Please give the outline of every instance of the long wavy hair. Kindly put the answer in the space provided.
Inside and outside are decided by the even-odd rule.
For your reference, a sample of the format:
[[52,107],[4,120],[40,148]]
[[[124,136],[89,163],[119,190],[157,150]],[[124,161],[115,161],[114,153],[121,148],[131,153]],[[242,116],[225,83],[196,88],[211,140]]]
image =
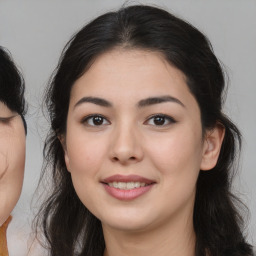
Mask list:
[[148,6],[138,5],[125,7],[115,12],[110,12],[98,17],[85,26],[71,38],[64,49],[58,65],[50,80],[45,99],[51,126],[44,146],[44,164],[41,181],[46,177],[52,182],[51,189],[36,218],[35,225],[42,231],[51,256],[68,256],[72,255],[85,256],[102,256],[105,246],[101,223],[80,201],[74,189],[70,174],[67,170],[64,159],[64,152],[58,136],[65,134],[68,109],[71,89],[76,80],[87,71],[99,55],[116,47],[131,49],[143,49],[161,53],[169,63],[183,72],[186,78],[187,85],[200,107],[203,131],[212,128],[218,123],[225,127],[225,135],[217,165],[212,170],[205,172],[200,172],[197,183],[193,222],[196,236],[196,244],[195,255],[232,256],[252,255],[252,248],[245,240],[243,233],[243,220],[238,211],[241,206],[240,201],[231,193],[231,184],[234,171],[233,166],[240,148],[241,138],[239,130],[222,112],[225,89],[225,77],[220,64],[213,52],[211,44],[205,36],[190,24],[164,10]]

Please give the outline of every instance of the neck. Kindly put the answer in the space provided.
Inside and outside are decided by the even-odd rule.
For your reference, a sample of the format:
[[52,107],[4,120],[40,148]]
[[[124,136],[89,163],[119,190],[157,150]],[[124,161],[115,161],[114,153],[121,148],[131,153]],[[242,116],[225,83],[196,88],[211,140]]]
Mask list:
[[8,225],[11,220],[11,218],[10,216],[2,226],[0,226],[0,256],[8,256],[7,241],[6,236],[6,232]]
[[179,256],[195,256],[195,244],[196,240],[195,233],[193,227],[193,219],[191,215],[188,219],[178,218],[170,223],[164,223],[161,225],[159,225],[155,228],[134,232],[130,232],[115,230],[111,228],[103,226],[104,235],[106,246],[104,256],[131,256],[129,255],[138,256],[144,255],[151,256],[168,256],[172,255]]

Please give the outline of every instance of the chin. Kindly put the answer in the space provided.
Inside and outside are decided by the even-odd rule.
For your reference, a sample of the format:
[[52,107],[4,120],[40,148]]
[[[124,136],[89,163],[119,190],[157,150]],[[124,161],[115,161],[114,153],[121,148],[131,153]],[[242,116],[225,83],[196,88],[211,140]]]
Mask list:
[[152,225],[152,223],[156,222],[156,218],[153,216],[146,213],[138,212],[139,211],[134,212],[126,210],[125,212],[113,213],[108,213],[110,214],[105,213],[104,216],[99,216],[100,221],[101,220],[103,228],[106,227],[120,231],[129,232],[137,232],[142,231],[148,228]]
[[2,226],[8,218],[10,215],[10,214],[12,207],[9,207],[11,206],[5,204],[4,206],[1,202],[0,207],[0,213],[1,211],[0,220],[0,226]]
[[21,193],[21,189],[18,189],[14,190],[9,190],[4,192],[6,192],[3,196],[2,194],[0,205],[0,214],[1,212],[0,219],[0,226],[7,220],[11,213],[17,203]]
[[132,222],[124,221],[123,223],[119,223],[112,221],[114,222],[108,222],[102,223],[103,229],[106,227],[106,228],[110,228],[110,229],[122,232],[132,233],[135,232],[140,232],[147,229],[150,225],[150,223],[142,223],[141,221],[135,222],[134,221]]

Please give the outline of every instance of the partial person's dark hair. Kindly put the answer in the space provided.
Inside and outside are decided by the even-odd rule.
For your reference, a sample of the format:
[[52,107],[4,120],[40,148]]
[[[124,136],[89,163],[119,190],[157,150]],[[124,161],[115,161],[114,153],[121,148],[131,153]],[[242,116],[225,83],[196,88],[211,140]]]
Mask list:
[[240,201],[231,193],[231,183],[234,171],[233,165],[240,148],[241,136],[239,130],[222,112],[225,88],[225,78],[220,64],[213,52],[211,44],[205,36],[194,27],[188,23],[163,10],[153,7],[140,5],[122,8],[116,12],[109,12],[95,19],[74,35],[64,49],[58,66],[50,80],[45,100],[51,123],[51,128],[46,141],[44,151],[45,164],[43,174],[47,174],[46,170],[50,171],[53,184],[50,195],[42,206],[36,220],[37,227],[42,227],[49,248],[51,256],[70,255],[102,256],[105,246],[101,223],[98,219],[89,212],[79,199],[74,189],[70,174],[67,170],[64,159],[64,152],[58,136],[65,135],[71,88],[77,79],[81,77],[101,54],[115,48],[132,49],[141,49],[161,53],[166,60],[185,74],[187,85],[200,107],[203,133],[219,124],[225,128],[225,135],[217,165],[212,170],[205,172],[201,171],[198,179],[194,210],[194,228],[196,235],[196,256],[223,256],[247,256],[252,255],[252,248],[245,240],[243,233],[243,219],[238,210],[241,206]]
[[2,47],[0,47],[0,101],[4,103],[9,109],[19,114],[22,118],[26,132],[27,128],[24,116],[26,112],[26,106],[24,96],[25,85],[23,77],[21,73],[17,68],[9,53]]

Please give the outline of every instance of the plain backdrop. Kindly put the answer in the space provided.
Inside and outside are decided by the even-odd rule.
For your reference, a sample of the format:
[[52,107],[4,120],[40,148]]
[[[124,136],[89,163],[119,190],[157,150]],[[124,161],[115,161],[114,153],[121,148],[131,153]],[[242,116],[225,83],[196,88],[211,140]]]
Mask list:
[[[57,63],[62,49],[71,36],[86,23],[95,17],[105,12],[119,8],[125,2],[114,0],[24,0],[0,0],[0,44],[10,50],[17,64],[21,69],[26,79],[26,96],[29,108],[28,114],[26,118],[28,123],[27,148],[26,170],[22,195],[13,213],[14,218],[9,228],[8,237],[10,256],[20,256],[27,255],[29,237],[31,233],[30,225],[33,217],[34,207],[31,200],[37,185],[42,165],[42,157],[43,141],[48,129],[48,125],[41,112],[42,94],[49,78]],[[248,223],[248,240],[255,245],[256,241],[256,172],[255,168],[256,150],[256,35],[256,0],[161,0],[159,1],[128,1],[129,4],[145,3],[160,6],[188,21],[205,33],[211,41],[216,55],[224,64],[229,75],[230,86],[225,107],[225,111],[241,129],[243,136],[243,150],[241,158],[240,171],[235,183],[234,189],[242,198],[248,206],[251,212],[251,216]],[[31,250],[30,255],[44,255],[39,249]]]

